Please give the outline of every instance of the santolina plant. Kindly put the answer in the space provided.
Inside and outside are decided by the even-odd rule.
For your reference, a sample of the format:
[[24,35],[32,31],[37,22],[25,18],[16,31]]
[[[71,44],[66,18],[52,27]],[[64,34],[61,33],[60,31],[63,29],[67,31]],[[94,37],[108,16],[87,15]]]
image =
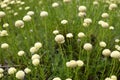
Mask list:
[[120,38],[119,33],[120,35],[120,18],[119,20],[120,14],[120,0],[0,0],[0,80],[120,80]]

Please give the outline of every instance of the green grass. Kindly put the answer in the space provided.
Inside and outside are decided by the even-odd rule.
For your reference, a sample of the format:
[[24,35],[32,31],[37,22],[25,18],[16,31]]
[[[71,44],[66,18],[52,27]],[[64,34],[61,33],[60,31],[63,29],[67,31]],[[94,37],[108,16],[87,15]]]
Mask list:
[[[0,26],[0,31],[3,30],[7,30],[9,35],[10,36],[4,37],[0,37],[0,46],[2,43],[6,43],[10,44],[8,49],[4,49],[0,48],[0,67],[3,67],[5,71],[4,70],[4,75],[0,80],[17,80],[17,78],[15,78],[15,74],[10,76],[7,72],[9,66],[10,67],[15,66],[17,70],[23,70],[27,67],[31,69],[31,73],[25,75],[25,79],[23,80],[51,80],[55,77],[59,77],[63,80],[67,78],[72,78],[72,80],[103,80],[107,77],[111,76],[112,75],[116,75],[120,80],[120,60],[109,57],[105,58],[102,54],[102,50],[106,48],[110,49],[112,51],[116,50],[114,46],[120,43],[115,43],[114,39],[118,38],[120,38],[119,33],[120,35],[120,21],[119,17],[120,11],[120,4],[118,4],[118,8],[115,10],[111,11],[107,10],[109,5],[100,1],[98,6],[94,6],[93,4],[93,0],[73,0],[69,3],[65,3],[64,4],[62,0],[21,0],[25,2],[25,4],[21,6],[19,5],[13,4],[15,5],[9,5],[14,12],[18,12],[18,16],[14,16],[13,13],[9,13],[10,10],[8,10],[0,8],[0,11],[4,11],[7,15],[5,17],[1,19]],[[35,67],[32,63],[31,59],[32,55],[29,50],[36,42],[40,42],[43,44],[42,48],[35,54],[39,54],[41,56],[39,65]],[[91,23],[89,27],[84,28],[82,24],[84,19],[85,18],[82,18],[78,17],[78,7],[76,7],[81,5],[83,5],[87,7],[86,18],[91,18],[92,20],[92,25]],[[22,21],[23,16],[30,10],[31,10],[35,12],[36,13],[32,16],[32,20],[29,22],[24,22],[25,24],[24,28],[18,28],[14,26],[15,21],[21,19]],[[61,33],[59,34],[63,34],[65,38],[67,33],[73,33],[74,37],[70,39],[66,38],[65,39],[65,43],[64,43],[60,45],[54,41],[55,36],[52,32],[57,29]],[[79,59],[84,61],[84,66],[80,68],[81,67],[70,68],[66,67],[66,62],[67,62],[71,60],[79,60]],[[103,20],[109,23],[110,26],[114,26],[116,28],[113,30],[109,30],[107,27],[106,29],[101,27],[98,23],[99,20]],[[92,50],[87,52],[83,48],[84,43],[90,43],[94,46]],[[81,42],[76,41],[78,40],[77,34],[80,32],[84,32],[87,36],[79,41]],[[44,18],[40,17],[40,12],[44,10],[48,12],[48,16]],[[105,19],[102,18],[101,15],[103,12],[107,12],[109,14],[109,18]],[[101,48],[99,45],[100,40],[101,41],[105,41],[107,45],[105,48]],[[19,50],[23,50],[25,51],[25,55],[21,57],[17,55],[18,51],[21,51]],[[60,7],[54,8],[51,6],[53,2],[58,2]],[[68,24],[64,25],[63,26],[60,22],[64,19],[68,20]],[[9,27],[8,28],[4,28],[1,26],[5,23],[9,23]],[[30,6],[29,10],[24,10],[26,6]],[[22,11],[17,8],[22,7],[23,9]],[[42,1],[42,4],[39,4],[40,1]],[[88,55],[89,53],[89,60],[88,59],[87,61]],[[30,30],[34,30],[31,33]],[[89,61],[89,63],[87,67],[87,65],[88,61]],[[20,65],[16,67],[15,65]]]

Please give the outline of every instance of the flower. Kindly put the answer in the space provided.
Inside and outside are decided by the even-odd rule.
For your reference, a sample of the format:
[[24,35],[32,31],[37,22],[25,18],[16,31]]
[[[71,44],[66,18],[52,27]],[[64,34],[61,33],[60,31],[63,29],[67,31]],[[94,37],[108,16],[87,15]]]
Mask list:
[[5,28],[6,28],[10,25],[8,23],[4,23],[3,26]]
[[4,71],[1,67],[0,70],[0,74],[4,72]]
[[94,5],[98,5],[99,4],[98,1],[94,1],[93,4]]
[[22,56],[26,53],[25,52],[21,50],[21,51],[18,52],[18,56]]
[[120,59],[120,52],[116,50],[114,51],[109,55],[113,58],[115,58]]
[[42,47],[42,43],[40,42],[36,42],[34,45],[35,48],[40,49]]
[[10,46],[6,43],[2,43],[4,44],[1,44],[1,48],[4,49],[6,49]]
[[59,77],[55,77],[53,80],[61,80]]
[[59,31],[58,30],[54,30],[53,33],[54,35],[55,33],[55,35],[59,33]]
[[27,74],[31,72],[31,69],[27,68],[26,69],[25,67],[24,72]]
[[0,35],[1,37],[6,36],[8,36],[8,32],[6,30],[2,30],[0,33]]
[[15,27],[22,28],[24,27],[24,22],[21,20],[17,20],[15,23]]
[[101,25],[103,28],[108,28],[109,26],[110,25],[106,22],[102,22]]
[[70,78],[66,78],[68,79],[64,79],[67,80],[73,80]]
[[68,23],[68,21],[66,20],[62,20],[61,23],[62,24],[64,25]]
[[30,16],[34,15],[34,11],[28,11],[27,14],[28,15]]
[[0,18],[2,18],[6,15],[5,12],[1,11],[0,12]]
[[78,10],[81,12],[86,12],[87,10],[86,6],[79,6]]
[[79,32],[78,35],[79,38],[81,38],[85,37],[85,34],[83,32]]
[[117,8],[118,7],[117,4],[113,3],[109,5],[109,10],[112,10]]
[[31,53],[34,53],[38,51],[39,50],[35,47],[31,47],[30,50]]
[[67,34],[66,35],[67,38],[72,38],[73,36],[73,34],[71,33],[69,33]]
[[39,65],[40,61],[39,59],[33,59],[32,62],[33,65],[35,66]]
[[60,34],[58,34],[57,36],[56,34],[55,40],[57,43],[61,44],[65,42],[64,36]]
[[107,13],[102,13],[101,17],[104,18],[108,18],[109,16],[109,14]]
[[106,57],[110,56],[111,52],[109,49],[105,49],[102,51],[102,55]]
[[99,43],[100,47],[106,47],[107,44],[103,41],[102,41]]
[[71,0],[63,0],[63,2],[67,3],[71,2]]
[[48,12],[46,11],[41,11],[40,14],[41,17],[45,17],[48,16]]
[[10,74],[10,75],[15,73],[16,71],[17,70],[13,67],[10,67],[8,70],[8,74]]
[[83,47],[84,49],[88,51],[92,49],[92,44],[90,43],[85,43]]
[[120,40],[119,39],[115,39],[116,44],[117,43],[120,42]]
[[52,2],[52,7],[55,8],[59,6],[60,5],[56,2],[54,2],[53,4]]
[[24,71],[20,70],[16,73],[16,78],[19,79],[24,79],[25,75]]
[[86,15],[86,13],[84,12],[79,12],[78,15],[80,17],[85,17]]
[[67,65],[65,66],[72,68],[76,67],[77,66],[77,62],[75,60],[71,60],[65,64]]
[[113,75],[111,77],[112,80],[117,80],[117,76]]
[[32,55],[32,59],[31,57],[32,60],[36,59],[40,59],[40,56],[37,54]]
[[27,15],[23,17],[23,21],[27,21],[25,22],[31,21],[32,17],[31,19],[31,16]]
[[85,63],[81,60],[77,60],[76,62],[79,67],[82,67],[84,64]]
[[0,73],[0,78],[1,78],[5,75],[3,73]]
[[84,24],[85,23],[89,24],[92,23],[92,19],[88,18],[85,18],[84,20]]

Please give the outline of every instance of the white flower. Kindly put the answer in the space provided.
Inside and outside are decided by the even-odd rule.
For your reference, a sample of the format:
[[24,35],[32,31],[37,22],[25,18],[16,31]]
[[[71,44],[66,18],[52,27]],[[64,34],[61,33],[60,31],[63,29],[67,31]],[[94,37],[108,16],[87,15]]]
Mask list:
[[63,20],[62,19],[61,24],[63,24],[63,25],[68,23],[68,21],[67,20]]
[[101,20],[97,23],[100,25],[101,25],[105,22],[102,20]]
[[5,75],[3,73],[0,73],[0,78],[1,78]]
[[14,67],[10,67],[8,70],[8,74],[10,74],[10,75],[15,73],[17,71]]
[[71,61],[66,63],[66,66],[72,68],[76,67],[77,66],[77,62],[75,60],[71,60]]
[[66,78],[68,79],[64,79],[67,80],[73,80],[70,78]]
[[21,7],[17,8],[20,10],[23,10],[23,8]]
[[25,22],[31,21],[32,17],[31,19],[31,16],[27,15],[23,17],[23,21],[27,21]]
[[84,64],[85,63],[81,60],[77,60],[76,62],[79,67],[82,67]]
[[34,11],[28,11],[27,14],[28,15],[30,16],[34,15]]
[[85,34],[83,32],[79,32],[78,35],[79,38],[81,38],[85,37]]
[[102,55],[106,57],[110,56],[111,52],[109,49],[105,49],[102,51]]
[[106,22],[102,22],[101,25],[104,29],[105,28],[109,27],[109,24]]
[[92,23],[92,19],[88,18],[85,18],[84,20],[84,24],[85,23],[89,24]]
[[86,23],[83,23],[84,28],[85,27],[88,27],[90,25]]
[[29,10],[31,8],[28,6],[24,8],[26,9],[24,10]]
[[54,77],[56,78],[53,78],[53,80],[62,80],[58,77]]
[[24,71],[20,70],[16,73],[16,78],[19,79],[24,79],[25,75]]
[[71,0],[64,0],[62,1],[66,3],[71,2]]
[[1,67],[0,70],[0,74],[4,72],[4,71]]
[[112,26],[109,27],[110,30],[114,30],[114,27]]
[[48,16],[48,12],[46,11],[41,11],[40,14],[41,17],[45,17]]
[[85,43],[83,47],[84,49],[88,51],[92,49],[92,44],[90,43]]
[[78,15],[80,17],[85,17],[86,15],[86,13],[84,12],[79,12]]
[[3,26],[5,28],[6,28],[10,25],[8,23],[4,23]]
[[22,28],[24,27],[24,22],[21,20],[17,20],[15,23],[15,27]]
[[94,5],[98,5],[99,4],[98,1],[94,1],[93,4]]
[[108,77],[106,78],[104,79],[106,80],[112,80],[112,79]]
[[60,5],[56,2],[54,2],[53,4],[52,2],[52,7],[54,7],[54,8],[59,6]]
[[0,18],[4,17],[6,15],[5,12],[1,11],[0,12]]
[[118,7],[117,4],[113,3],[109,5],[109,10],[112,10]]
[[8,32],[6,30],[2,30],[0,33],[1,38],[3,36],[8,36]]
[[36,42],[34,45],[35,48],[40,49],[42,47],[42,43],[40,42]]
[[39,59],[33,59],[32,62],[33,65],[35,66],[39,65],[40,61]]
[[117,80],[117,76],[113,75],[111,77],[112,80]]
[[58,34],[57,36],[56,34],[55,40],[57,43],[61,44],[65,42],[64,36],[60,34]]
[[17,16],[18,14],[18,12],[16,12],[15,11],[14,16]]
[[37,54],[32,55],[32,59],[31,57],[32,60],[36,59],[40,59],[40,56]]
[[87,10],[86,6],[79,6],[78,10],[81,12],[86,12]]
[[120,40],[119,39],[115,39],[115,42],[118,43],[120,42]]
[[4,44],[1,44],[1,48],[4,49],[6,49],[10,46],[6,43],[2,43]]
[[27,68],[26,69],[25,67],[24,72],[27,74],[31,72],[31,69]]
[[22,56],[26,53],[25,52],[21,50],[21,51],[18,52],[18,56]]
[[31,47],[30,50],[31,53],[34,53],[38,51],[39,50],[35,47]]
[[73,34],[71,33],[69,33],[67,34],[66,35],[67,38],[72,38],[73,36]]
[[103,41],[102,41],[99,43],[100,47],[106,47],[107,44]]
[[109,14],[107,13],[102,13],[101,17],[104,18],[108,18],[109,16]]
[[58,30],[54,30],[53,33],[54,35],[55,33],[55,35],[59,33],[59,31]]
[[115,58],[120,59],[120,52],[115,50],[116,51],[114,51],[109,55],[113,58]]

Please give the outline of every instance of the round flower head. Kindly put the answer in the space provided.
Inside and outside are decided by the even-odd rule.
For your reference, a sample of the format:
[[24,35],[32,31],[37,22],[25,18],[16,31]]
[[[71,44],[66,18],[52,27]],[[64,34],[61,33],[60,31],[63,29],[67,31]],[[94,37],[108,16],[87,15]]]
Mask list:
[[26,9],[24,10],[29,10],[31,8],[28,6],[24,8]]
[[56,78],[53,78],[53,80],[62,80],[58,77],[54,77]]
[[5,28],[6,28],[10,25],[8,23],[4,23],[3,26]]
[[8,36],[8,32],[6,30],[2,30],[0,33],[0,36]]
[[83,47],[84,49],[88,51],[92,49],[92,44],[90,43],[85,43]]
[[15,73],[16,71],[17,70],[13,67],[10,67],[8,70],[8,74],[10,74],[10,75]]
[[111,52],[109,49],[105,49],[102,51],[102,55],[106,57],[110,56]]
[[4,72],[4,71],[1,67],[0,70],[0,74]]
[[102,13],[101,17],[104,18],[108,18],[109,16],[109,14],[107,13]]
[[77,66],[77,64],[75,60],[71,60],[71,61],[66,63],[67,68],[68,67],[73,68]]
[[61,24],[63,24],[63,25],[68,23],[68,21],[67,20],[63,20],[62,19]]
[[114,30],[114,27],[112,26],[109,27],[110,30]]
[[120,40],[119,39],[115,39],[115,42],[118,43],[120,42]]
[[35,47],[31,47],[30,50],[31,53],[34,53],[38,51],[39,50]]
[[27,68],[26,69],[25,67],[24,72],[27,74],[31,72],[31,69]]
[[104,28],[108,28],[109,26],[110,25],[106,22],[102,22],[104,23],[101,23],[101,26]]
[[117,76],[113,75],[111,77],[112,80],[117,80]]
[[112,79],[108,77],[106,78],[104,79],[106,80],[112,80]]
[[100,47],[106,47],[107,44],[103,41],[102,41],[99,43]]
[[35,48],[40,49],[42,47],[42,43],[38,42],[37,41],[34,45]]
[[113,58],[115,58],[120,59],[120,52],[118,51],[114,51],[109,55]]
[[10,46],[6,43],[2,43],[4,44],[1,44],[1,48],[4,49],[6,49]]
[[30,16],[34,15],[34,11],[28,11],[27,14],[28,15]]
[[15,11],[14,16],[17,16],[18,14],[18,12],[16,12]]
[[71,0],[63,0],[63,2],[67,3],[71,2]]
[[40,60],[38,59],[34,59],[33,58],[32,63],[34,66],[38,66],[40,62]]
[[53,33],[54,34],[56,35],[60,32],[58,30],[54,30]]
[[0,73],[0,78],[1,78],[5,75],[3,73]]
[[83,25],[84,27],[88,27],[90,25],[84,22]]
[[84,63],[82,60],[78,60],[76,61],[78,66],[81,67],[85,64]]
[[66,35],[67,38],[72,38],[73,36],[73,34],[71,33],[69,33],[67,34]]
[[16,78],[18,79],[22,79],[20,80],[24,79],[25,75],[24,71],[20,70],[16,73]]
[[98,1],[94,1],[93,4],[94,5],[98,5],[99,4]]
[[45,17],[48,16],[48,12],[46,11],[41,11],[40,14],[41,17]]
[[24,27],[24,22],[21,20],[17,20],[15,23],[15,27],[22,28]]
[[86,13],[84,12],[79,12],[78,15],[80,17],[85,17],[86,15]]
[[65,42],[64,37],[63,35],[59,34],[57,36],[56,34],[55,41],[60,44],[61,44]]
[[86,12],[87,10],[86,6],[79,6],[78,10],[81,12]]
[[59,3],[55,2],[53,4],[52,2],[52,7],[55,8],[59,6]]
[[31,16],[27,15],[23,17],[23,21],[27,21],[25,22],[31,21],[32,17],[31,19]]
[[0,12],[0,18],[2,18],[6,15],[5,12],[1,11]]
[[67,78],[66,80],[73,80],[71,78]]
[[40,59],[40,56],[37,54],[32,55],[32,59],[31,57],[32,60],[36,59]]
[[85,37],[85,34],[83,32],[79,32],[78,35],[79,38],[81,38]]
[[22,56],[26,53],[23,51],[19,51],[18,54],[18,56]]
[[85,18],[84,20],[84,24],[85,23],[89,24],[93,22],[92,21],[90,18]]
[[117,4],[113,3],[109,5],[109,10],[112,10],[117,8],[118,7]]

